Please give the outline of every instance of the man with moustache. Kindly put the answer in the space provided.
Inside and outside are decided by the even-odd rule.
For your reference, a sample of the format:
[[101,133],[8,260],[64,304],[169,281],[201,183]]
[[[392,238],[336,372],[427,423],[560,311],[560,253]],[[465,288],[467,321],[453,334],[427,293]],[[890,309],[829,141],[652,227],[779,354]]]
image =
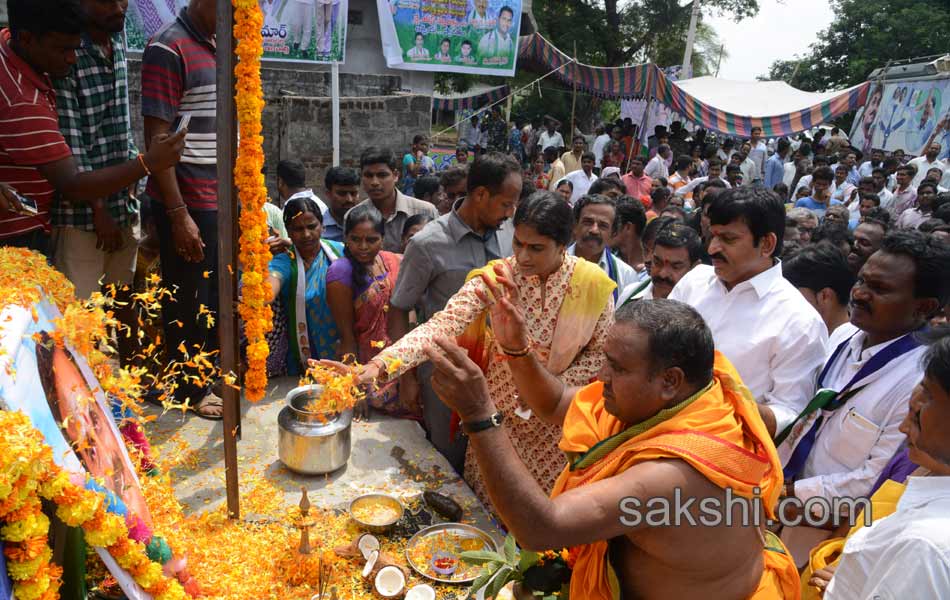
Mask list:
[[640,280],[636,270],[621,259],[613,255],[606,244],[619,230],[616,201],[608,197],[599,195],[587,195],[580,198],[574,206],[575,227],[574,232],[574,244],[568,247],[568,253],[585,259],[599,266],[617,285],[614,294],[615,303],[619,295],[619,290],[625,289],[630,284]]
[[[898,429],[906,414],[911,390],[920,380],[924,352],[917,335],[950,299],[950,249],[915,231],[892,232],[861,269],[851,293],[851,322],[859,331],[839,344],[821,370],[810,402],[793,423],[778,434],[776,441],[784,467],[786,496],[797,498],[803,503],[817,497],[831,502],[836,498],[866,496],[905,437]],[[803,525],[783,528],[782,537],[801,568],[807,560],[812,547],[829,537],[835,524],[831,523],[827,529]]]
[[685,224],[673,221],[662,227],[656,236],[650,262],[650,278],[645,281],[630,285],[623,290],[617,303],[618,309],[630,301],[649,299],[667,298],[678,282],[701,261],[703,249],[701,238],[695,230]]
[[879,208],[870,212],[867,217],[863,217],[854,232],[854,241],[851,251],[847,257],[848,263],[854,273],[858,273],[868,259],[880,248],[889,229],[889,223],[890,213]]
[[849,535],[839,563],[824,594],[825,600],[849,600],[853,598],[913,598],[917,600],[938,600],[950,596],[950,564],[947,541],[950,537],[950,439],[946,432],[950,424],[950,338],[945,330],[933,338],[925,358],[923,378],[910,395],[909,412],[899,427],[908,440],[908,459],[920,466],[908,479],[893,513],[875,524]]
[[[409,313],[421,305],[425,316],[429,317],[442,310],[448,301],[463,285],[468,274],[491,261],[511,256],[514,230],[511,220],[522,189],[521,165],[513,158],[497,151],[479,156],[471,165],[465,181],[468,191],[455,201],[450,212],[435,219],[414,236],[406,249],[387,315],[388,334],[395,343],[410,331]],[[458,471],[462,473],[465,457],[466,439],[452,434],[451,413],[435,396],[429,383],[432,370],[431,364],[422,364],[417,371],[428,438]],[[404,395],[416,380],[410,373],[400,381],[400,393]]]
[[803,409],[812,392],[812,382],[825,357],[827,330],[819,314],[782,275],[781,253],[783,244],[786,213],[784,205],[777,195],[761,186],[744,186],[720,192],[705,209],[711,224],[708,250],[713,266],[698,265],[679,281],[668,298],[690,304],[703,316],[712,331],[716,346],[734,365],[757,402],[771,434],[784,429]]

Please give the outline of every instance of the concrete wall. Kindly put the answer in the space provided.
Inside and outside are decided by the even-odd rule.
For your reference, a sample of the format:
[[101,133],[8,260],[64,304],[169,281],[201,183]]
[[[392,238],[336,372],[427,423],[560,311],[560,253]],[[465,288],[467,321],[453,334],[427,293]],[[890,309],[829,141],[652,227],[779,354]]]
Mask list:
[[[332,145],[330,121],[330,98],[285,97],[267,105],[265,113],[264,148],[267,159],[267,179],[269,189],[273,189],[276,184],[274,171],[279,160],[294,159],[302,161],[307,169],[309,184],[321,194],[325,173],[332,165]],[[421,95],[397,94],[399,95],[341,99],[341,165],[356,168],[361,152],[371,145],[391,148],[400,155],[408,150],[413,136],[419,133],[428,133],[431,126],[430,97]]]
[[[266,103],[263,119],[268,188],[276,194],[276,165],[282,159],[296,159],[304,163],[308,171],[308,180],[315,189],[322,191],[322,182],[327,169],[332,165],[332,138],[329,90],[329,74],[313,71],[296,71],[286,68],[269,66],[262,71]],[[362,150],[371,145],[389,147],[400,154],[407,150],[414,135],[429,132],[431,127],[431,96],[399,92],[401,78],[391,75],[371,75],[341,74],[341,164],[355,166]],[[133,131],[140,148],[144,148],[143,121],[141,114],[141,74],[139,61],[131,58],[129,66],[129,88]],[[284,90],[298,95],[285,95]]]

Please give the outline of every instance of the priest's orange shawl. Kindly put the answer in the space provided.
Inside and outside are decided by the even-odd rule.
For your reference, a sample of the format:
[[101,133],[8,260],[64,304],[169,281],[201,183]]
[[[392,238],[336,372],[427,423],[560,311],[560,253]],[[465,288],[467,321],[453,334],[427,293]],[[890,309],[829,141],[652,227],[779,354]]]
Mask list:
[[[614,476],[640,462],[657,459],[677,458],[687,462],[715,484],[723,488],[731,487],[737,495],[752,499],[756,487],[771,519],[782,488],[783,476],[777,453],[752,397],[729,360],[716,352],[713,381],[706,389],[677,407],[660,413],[642,425],[629,427],[604,410],[603,383],[597,382],[582,389],[575,397],[564,420],[564,433],[560,446],[568,455],[569,463],[555,485],[552,497],[578,487]],[[619,597],[618,584],[607,559],[608,541],[599,541],[580,547],[571,582],[571,597],[589,600],[610,600]],[[776,537],[770,535],[769,544],[764,550],[765,567],[759,588],[752,597],[757,600],[797,598],[800,592],[798,574],[793,562]]]

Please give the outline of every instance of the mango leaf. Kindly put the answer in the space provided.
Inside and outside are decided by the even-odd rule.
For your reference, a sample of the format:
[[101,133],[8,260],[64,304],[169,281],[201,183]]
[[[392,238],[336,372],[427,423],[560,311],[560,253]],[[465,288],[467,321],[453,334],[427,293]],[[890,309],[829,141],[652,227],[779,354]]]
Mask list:
[[518,570],[522,573],[532,566],[533,566],[539,561],[540,554],[532,551],[523,550],[522,549],[518,566]]
[[465,600],[469,600],[475,597],[476,593],[488,583],[488,581],[498,572],[495,570],[483,569],[473,582]]
[[470,564],[479,565],[494,562],[506,563],[506,558],[499,553],[481,550],[479,551],[468,551],[461,553],[460,557],[462,561]]
[[513,568],[505,564],[498,572],[498,574],[490,581],[485,589],[484,598],[488,600],[495,598],[500,591],[510,580],[509,576],[513,573]]
[[515,538],[509,534],[505,540],[503,550],[506,562],[513,566],[516,564],[516,558],[517,548]]

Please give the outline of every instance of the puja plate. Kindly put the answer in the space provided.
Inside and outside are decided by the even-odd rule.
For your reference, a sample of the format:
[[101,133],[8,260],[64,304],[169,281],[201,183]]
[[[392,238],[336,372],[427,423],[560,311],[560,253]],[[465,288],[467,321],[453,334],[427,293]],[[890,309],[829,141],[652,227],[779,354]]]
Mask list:
[[[498,552],[498,546],[490,535],[477,527],[460,523],[441,523],[421,530],[410,538],[406,546],[406,557],[409,564],[417,573],[424,577],[441,583],[458,584],[470,583],[476,579],[481,570],[480,565],[465,565],[467,574],[460,574],[458,570],[449,575],[439,575],[435,566],[429,563],[433,554],[438,553],[442,556],[447,552],[454,555],[460,568],[464,565],[459,558],[461,552],[469,550],[481,550]],[[429,554],[424,557],[420,556],[420,552]],[[426,550],[427,546],[431,547],[431,553]]]

